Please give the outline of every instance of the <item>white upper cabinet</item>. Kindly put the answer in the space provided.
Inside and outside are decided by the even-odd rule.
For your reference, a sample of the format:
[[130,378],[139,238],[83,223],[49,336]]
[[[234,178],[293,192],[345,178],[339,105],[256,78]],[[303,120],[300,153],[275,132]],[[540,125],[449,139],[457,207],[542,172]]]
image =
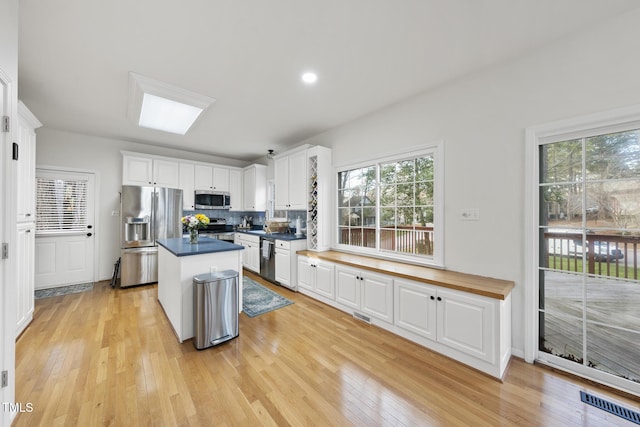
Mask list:
[[243,208],[243,171],[236,169],[229,169],[229,189],[231,205],[230,206],[230,211],[241,211]]
[[18,188],[16,205],[18,222],[35,222],[35,161],[36,139],[35,129],[43,125],[33,115],[21,101],[19,103],[18,140],[16,153],[18,157],[16,162],[17,174],[17,184]]
[[195,203],[194,194],[195,190],[194,181],[194,173],[195,165],[192,163],[180,162],[180,186],[179,188],[183,190],[183,210],[195,210]]
[[175,188],[179,188],[180,183],[179,174],[179,162],[155,159],[153,161],[153,185],[158,187]]
[[157,186],[159,187],[176,188],[180,188],[180,164],[176,161],[124,154],[123,157],[123,185]]
[[266,187],[266,166],[257,164],[255,164],[245,168],[243,173],[244,195],[243,211],[265,211],[267,194]]
[[277,157],[274,164],[275,172],[275,208],[281,210],[307,210],[307,151],[305,149]]
[[196,164],[195,167],[195,189],[200,190],[206,190],[229,191],[229,168],[224,168],[204,165]]

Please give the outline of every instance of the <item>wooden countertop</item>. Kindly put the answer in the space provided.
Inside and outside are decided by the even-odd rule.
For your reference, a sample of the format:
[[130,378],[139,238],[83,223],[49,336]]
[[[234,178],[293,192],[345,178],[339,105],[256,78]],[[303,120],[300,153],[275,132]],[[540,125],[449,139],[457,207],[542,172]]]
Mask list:
[[514,286],[514,282],[510,281],[451,271],[432,268],[365,256],[335,251],[329,251],[317,252],[304,250],[296,252],[297,254],[363,269],[416,281],[471,293],[497,299],[504,300],[510,293]]

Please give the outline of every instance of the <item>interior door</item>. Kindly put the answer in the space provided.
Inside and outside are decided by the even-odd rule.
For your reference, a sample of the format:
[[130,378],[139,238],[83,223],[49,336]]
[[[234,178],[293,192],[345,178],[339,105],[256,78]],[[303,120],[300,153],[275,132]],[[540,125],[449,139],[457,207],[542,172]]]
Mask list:
[[94,282],[95,220],[94,204],[95,196],[95,174],[47,169],[36,169],[36,232],[35,255],[35,289],[49,288],[75,284],[90,283]]

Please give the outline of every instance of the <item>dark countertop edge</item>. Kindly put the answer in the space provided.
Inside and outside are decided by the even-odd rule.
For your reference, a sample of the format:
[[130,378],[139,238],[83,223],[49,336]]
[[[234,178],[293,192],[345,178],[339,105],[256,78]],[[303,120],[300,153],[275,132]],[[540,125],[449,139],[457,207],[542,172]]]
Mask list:
[[263,231],[261,230],[244,230],[239,229],[235,232],[257,236],[261,237],[263,236],[279,240],[293,241],[298,240],[304,240],[308,237],[305,235],[298,237],[294,234],[280,233],[273,234],[261,233],[256,233],[256,231]]
[[[188,242],[188,238],[160,239],[157,242],[158,244],[177,257],[191,256],[196,255],[243,250],[245,247],[224,241],[200,236],[198,244],[192,245]],[[189,251],[179,249],[187,249],[188,247]]]

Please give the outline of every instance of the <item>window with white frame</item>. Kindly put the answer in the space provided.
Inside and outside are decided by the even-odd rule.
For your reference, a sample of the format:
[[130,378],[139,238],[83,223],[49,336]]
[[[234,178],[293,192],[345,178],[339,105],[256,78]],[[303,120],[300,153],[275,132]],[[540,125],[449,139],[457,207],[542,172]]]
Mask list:
[[87,223],[87,181],[74,179],[56,179],[45,177],[36,177],[36,230],[38,234],[46,234],[75,231],[85,231]]
[[440,150],[437,146],[430,149],[382,159],[352,167],[348,166],[337,171],[337,189],[338,225],[337,246],[343,249],[381,255],[394,258],[408,258],[431,264],[442,264],[441,241],[442,229],[438,226],[441,221],[441,195],[442,181],[438,172],[442,161],[438,154]]

